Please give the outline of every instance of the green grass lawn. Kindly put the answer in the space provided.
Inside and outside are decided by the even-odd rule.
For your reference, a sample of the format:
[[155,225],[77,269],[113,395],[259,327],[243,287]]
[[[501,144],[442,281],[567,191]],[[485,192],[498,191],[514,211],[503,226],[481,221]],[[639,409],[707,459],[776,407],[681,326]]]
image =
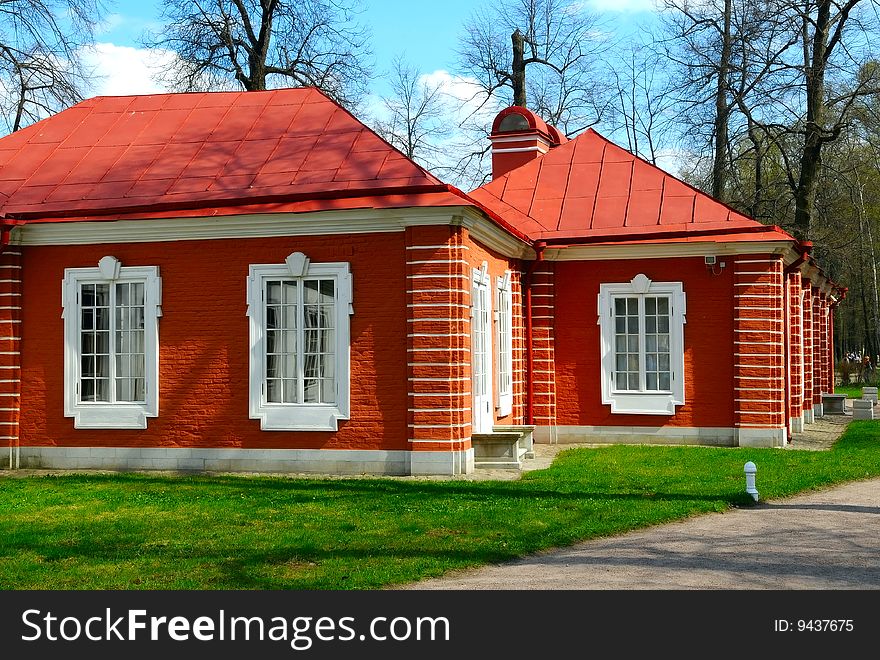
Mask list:
[[371,589],[437,575],[449,570],[508,560],[526,553],[712,511],[752,504],[744,492],[743,464],[750,459],[757,464],[757,488],[766,500],[846,481],[880,475],[880,421],[853,422],[832,450],[823,452],[770,449],[624,446],[564,451],[549,469],[527,473],[518,481],[444,481],[385,479],[297,479],[289,478],[73,474],[47,477],[0,478],[0,587],[8,589]]
[[877,384],[861,383],[852,383],[845,385],[839,385],[835,387],[835,393],[840,394],[846,394],[848,398],[862,399],[862,387],[869,385],[877,386]]

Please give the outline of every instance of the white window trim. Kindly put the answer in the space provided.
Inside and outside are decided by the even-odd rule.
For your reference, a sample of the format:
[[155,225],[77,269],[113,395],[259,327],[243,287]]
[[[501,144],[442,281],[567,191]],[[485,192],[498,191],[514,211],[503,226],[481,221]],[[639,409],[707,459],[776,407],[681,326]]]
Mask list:
[[[513,329],[512,306],[511,273],[508,269],[503,276],[497,278],[497,302],[495,314],[496,328],[497,393],[496,400],[497,416],[501,418],[512,414],[513,400],[512,384],[513,380],[513,346],[512,333]],[[507,391],[502,391],[502,366],[506,369],[510,377],[510,384]],[[501,318],[507,318],[507,328],[501,328]],[[502,343],[502,330],[506,330],[506,340]]]
[[[64,321],[64,416],[74,418],[74,429],[147,429],[147,418],[158,416],[159,353],[158,334],[158,318],[162,315],[161,308],[162,293],[158,267],[152,266],[134,267],[123,267],[119,261],[111,256],[104,256],[96,268],[76,268],[66,269],[62,285],[62,317]],[[81,361],[78,347],[81,318],[78,292],[81,283],[100,282],[136,281],[144,283],[145,306],[144,311],[145,403],[129,403],[79,402],[78,395],[80,381]]]
[[[247,315],[249,319],[249,418],[260,420],[262,431],[337,431],[339,420],[350,419],[350,316],[353,312],[352,299],[352,279],[348,262],[313,263],[301,252],[290,254],[283,264],[259,264],[250,266],[247,281]],[[263,349],[265,340],[262,297],[263,280],[278,278],[318,277],[335,279],[338,298],[336,302],[336,368],[337,400],[335,404],[268,404],[264,402],[263,375],[265,368],[265,353]]]
[[[602,403],[611,406],[611,413],[625,414],[674,415],[677,406],[684,405],[684,351],[683,338],[686,319],[686,299],[682,282],[653,282],[642,273],[625,283],[602,283],[598,296],[598,323],[600,327]],[[670,344],[671,392],[616,392],[613,388],[614,356],[614,335],[612,301],[615,296],[640,294],[659,295],[669,295],[671,299],[670,330]]]

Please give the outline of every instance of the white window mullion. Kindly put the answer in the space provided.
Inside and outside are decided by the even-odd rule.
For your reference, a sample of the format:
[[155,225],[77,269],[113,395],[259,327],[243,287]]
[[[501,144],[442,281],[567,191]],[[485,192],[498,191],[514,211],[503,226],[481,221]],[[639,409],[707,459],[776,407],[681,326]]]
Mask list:
[[646,392],[646,355],[645,338],[646,326],[645,303],[645,295],[638,295],[638,316],[639,332],[638,336],[639,380],[639,392]]
[[296,380],[297,402],[299,405],[305,403],[305,348],[304,343],[305,335],[304,328],[305,324],[304,281],[302,277],[297,280],[296,321],[296,350],[295,354],[296,368]]

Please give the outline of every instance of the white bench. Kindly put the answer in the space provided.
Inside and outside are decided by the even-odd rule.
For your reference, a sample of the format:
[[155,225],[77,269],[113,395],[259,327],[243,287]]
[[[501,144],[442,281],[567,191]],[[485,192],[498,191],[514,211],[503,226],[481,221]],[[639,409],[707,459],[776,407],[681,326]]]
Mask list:
[[846,414],[846,400],[847,398],[845,394],[839,394],[823,393],[822,396],[823,409],[824,413]]

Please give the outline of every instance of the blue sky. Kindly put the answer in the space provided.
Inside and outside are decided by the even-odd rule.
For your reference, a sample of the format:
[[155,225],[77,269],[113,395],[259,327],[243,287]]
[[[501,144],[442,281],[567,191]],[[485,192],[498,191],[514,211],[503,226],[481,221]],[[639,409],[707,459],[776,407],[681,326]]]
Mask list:
[[[364,11],[362,19],[373,31],[372,45],[375,57],[377,73],[387,70],[393,57],[399,53],[405,54],[406,60],[424,73],[453,69],[456,49],[463,24],[476,8],[487,5],[492,1],[456,0],[441,0],[437,2],[423,2],[419,0],[361,0]],[[149,56],[140,46],[139,39],[145,30],[158,29],[161,3],[156,0],[107,0],[108,18],[100,35],[96,65],[104,76],[94,93],[111,94],[147,93],[160,91],[156,85],[151,83],[146,72],[138,69]],[[592,10],[603,13],[615,31],[623,31],[648,16],[653,0],[585,0]],[[377,93],[381,93],[382,82],[380,77],[375,84]]]

